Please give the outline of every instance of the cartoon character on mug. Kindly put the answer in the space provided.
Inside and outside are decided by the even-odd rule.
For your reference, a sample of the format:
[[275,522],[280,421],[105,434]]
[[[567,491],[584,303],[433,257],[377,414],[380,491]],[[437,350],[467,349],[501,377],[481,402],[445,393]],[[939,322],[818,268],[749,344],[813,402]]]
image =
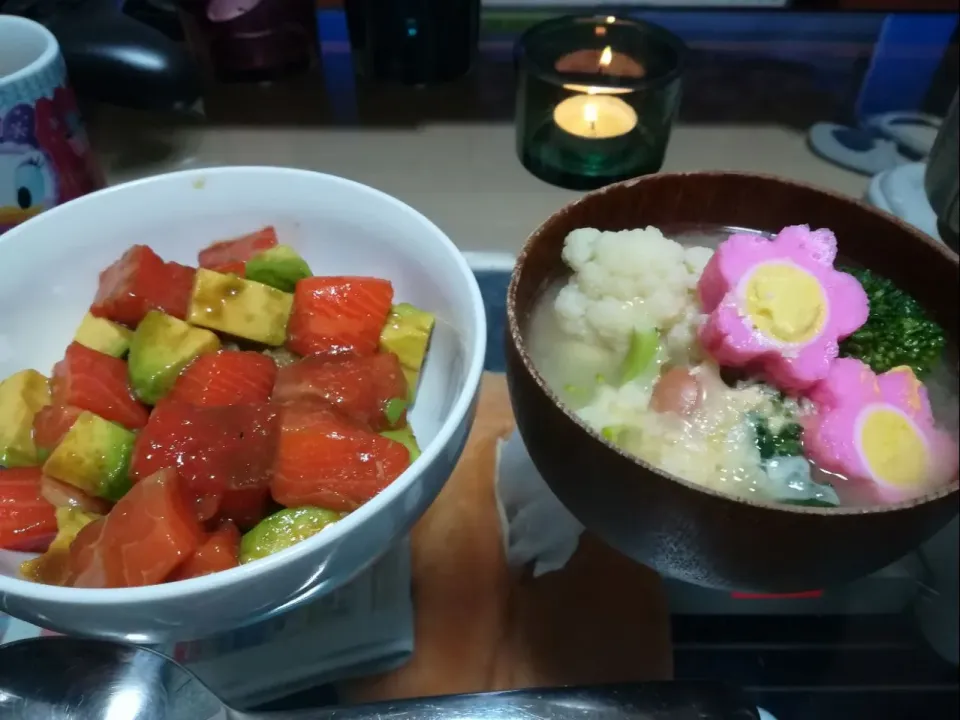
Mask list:
[[35,131],[35,112],[31,105],[22,104],[14,106],[5,116],[0,117],[0,233],[55,205],[57,201],[58,192],[56,175],[50,157],[40,148]]
[[103,185],[99,170],[95,164],[70,91],[60,86],[51,98],[40,98],[35,105],[21,103],[0,114],[0,233],[32,217],[40,212],[94,190]]

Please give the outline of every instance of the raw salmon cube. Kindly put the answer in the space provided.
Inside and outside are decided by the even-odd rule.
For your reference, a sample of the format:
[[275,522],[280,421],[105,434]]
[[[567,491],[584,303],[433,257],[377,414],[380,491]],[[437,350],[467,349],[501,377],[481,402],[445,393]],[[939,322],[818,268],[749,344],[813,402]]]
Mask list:
[[116,262],[100,273],[98,290],[90,310],[91,314],[133,327],[151,310],[159,310],[181,319],[185,318],[190,298],[195,270],[177,263],[166,263],[148,246],[136,245],[131,248]]
[[108,515],[85,526],[71,544],[66,584],[76,587],[97,588],[135,587],[160,583],[166,580],[177,567],[192,557],[205,538],[202,530],[188,502],[183,483],[175,469],[168,467],[142,480],[120,499]]
[[245,263],[257,254],[278,245],[278,238],[275,230],[271,225],[254,232],[235,238],[215,243],[203,250],[199,254],[199,266],[219,272],[243,275]]
[[136,483],[165,467],[175,467],[182,477],[188,494],[193,500],[197,517],[203,521],[217,516],[225,494],[236,491],[268,487],[277,446],[279,428],[275,408],[266,404],[217,407],[201,407],[165,399],[154,410],[147,425],[138,436],[130,466],[131,479]]
[[263,403],[269,401],[277,373],[275,360],[260,353],[245,351],[223,351],[202,355],[197,358],[178,378],[170,394],[171,399],[195,405],[208,406],[222,406]]
[[392,353],[378,353],[373,355],[361,356],[354,355],[314,356],[304,358],[279,370],[273,392],[274,402],[286,403],[302,400],[320,400],[328,403],[339,412],[374,430],[383,430],[404,425],[406,414],[407,383],[397,356]]
[[286,347],[299,355],[352,353],[359,354],[372,354],[377,351],[380,335],[391,309],[393,298],[393,287],[389,281],[370,277],[314,277],[300,280],[295,287],[293,309],[288,325]]
[[271,489],[274,500],[287,507],[311,505],[334,510],[351,511],[374,497],[400,475],[409,465],[409,451],[401,444],[369,431],[341,416],[327,405],[320,403],[297,403],[282,407],[280,437]]
[[0,469],[0,549],[26,551],[42,551],[56,535],[57,525],[54,506],[41,495],[41,485],[42,473],[39,467],[12,469]]
[[66,351],[65,358],[54,366],[51,382],[53,404],[71,406],[92,412],[104,419],[118,424],[131,430],[142,428],[147,423],[148,411],[133,395],[128,382],[127,366],[124,361],[88,348],[78,343],[72,343]]

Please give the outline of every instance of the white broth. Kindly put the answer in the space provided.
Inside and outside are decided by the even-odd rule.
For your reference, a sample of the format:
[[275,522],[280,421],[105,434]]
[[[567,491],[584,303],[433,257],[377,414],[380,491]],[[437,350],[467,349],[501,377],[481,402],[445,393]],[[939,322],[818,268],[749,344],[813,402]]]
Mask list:
[[[622,241],[609,240],[606,250],[594,243],[597,260],[614,248],[629,254],[640,244],[650,243],[659,253],[617,257],[606,276],[591,277],[597,268],[582,263],[588,239],[566,243],[564,261],[580,270],[550,284],[540,295],[526,329],[526,344],[537,368],[556,395],[585,422],[622,449],[662,469],[706,487],[744,497],[817,506],[877,504],[872,495],[862,494],[843,476],[820,469],[798,449],[791,455],[761,456],[758,437],[766,427],[778,433],[791,426],[798,429],[794,447],[801,448],[798,422],[815,409],[809,400],[786,398],[768,384],[721,369],[701,348],[696,333],[703,319],[695,284],[712,250],[735,232],[753,232],[737,228],[690,226],[668,228],[664,238],[653,228],[623,233]],[[924,379],[938,426],[958,438],[958,383],[955,348]],[[630,334],[629,324],[643,331],[656,327],[659,344],[645,372],[624,383],[636,333]],[[672,261],[678,270],[674,272],[666,263]]]

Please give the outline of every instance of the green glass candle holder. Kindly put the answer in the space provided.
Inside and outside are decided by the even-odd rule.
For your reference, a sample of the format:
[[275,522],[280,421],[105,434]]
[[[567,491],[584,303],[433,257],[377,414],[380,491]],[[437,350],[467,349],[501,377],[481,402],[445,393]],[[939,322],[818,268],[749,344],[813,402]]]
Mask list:
[[552,184],[574,190],[592,190],[614,182],[659,171],[679,103],[686,46],[670,31],[651,23],[608,16],[573,16],[555,19],[534,26],[523,34],[517,44],[518,91],[516,115],[516,141],[519,160],[532,174]]

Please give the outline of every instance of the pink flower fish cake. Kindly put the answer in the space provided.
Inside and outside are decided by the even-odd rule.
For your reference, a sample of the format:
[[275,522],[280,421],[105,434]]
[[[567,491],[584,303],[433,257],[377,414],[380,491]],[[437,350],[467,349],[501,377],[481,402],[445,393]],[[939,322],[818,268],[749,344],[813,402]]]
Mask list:
[[935,426],[926,389],[909,367],[895,368],[877,377],[867,365],[857,360],[845,358],[834,362],[826,379],[817,385],[809,395],[817,407],[815,412],[804,420],[804,452],[823,469],[846,477],[848,481],[835,483],[835,488],[842,500],[883,504],[913,499],[949,482],[956,474],[958,466],[958,446],[950,436]]
[[742,233],[732,235],[718,248],[707,265],[698,283],[698,292],[707,320],[700,329],[699,337],[704,349],[723,366],[756,369],[778,387],[789,392],[803,392],[825,377],[839,352],[838,343],[866,323],[869,309],[868,299],[859,282],[851,275],[835,270],[836,239],[831,231],[824,229],[812,231],[805,225],[784,228],[772,241],[758,235]]

